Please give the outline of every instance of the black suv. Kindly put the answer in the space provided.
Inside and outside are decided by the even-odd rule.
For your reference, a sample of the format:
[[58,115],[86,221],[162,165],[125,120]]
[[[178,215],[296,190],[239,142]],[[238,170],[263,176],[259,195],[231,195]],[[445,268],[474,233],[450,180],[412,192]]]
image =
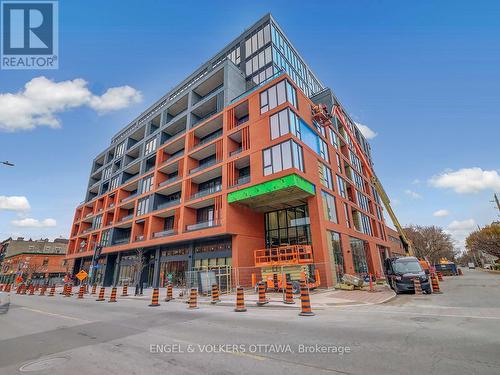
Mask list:
[[389,258],[385,260],[385,265],[386,273],[389,284],[394,291],[398,294],[402,292],[414,292],[414,286],[413,279],[419,278],[423,292],[430,294],[432,292],[429,277],[422,268],[417,258],[415,257],[401,257],[397,258]]

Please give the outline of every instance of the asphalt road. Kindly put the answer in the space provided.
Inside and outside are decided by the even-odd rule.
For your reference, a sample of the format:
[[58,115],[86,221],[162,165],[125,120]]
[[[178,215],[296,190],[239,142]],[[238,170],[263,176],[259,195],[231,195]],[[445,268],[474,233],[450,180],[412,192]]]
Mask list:
[[203,306],[196,310],[188,310],[184,303],[164,303],[159,307],[150,309],[145,301],[121,300],[117,303],[99,302],[89,297],[82,301],[75,298],[27,296],[12,296],[12,306],[8,314],[0,316],[0,374],[5,375],[24,373],[60,375],[73,374],[282,374],[320,374],[324,373],[363,374],[500,374],[500,276],[477,270],[467,271],[463,277],[446,278],[441,285],[444,294],[418,297],[405,294],[384,305],[340,307],[317,310],[315,317],[299,317],[296,310],[249,308],[246,313],[237,313],[227,306]]

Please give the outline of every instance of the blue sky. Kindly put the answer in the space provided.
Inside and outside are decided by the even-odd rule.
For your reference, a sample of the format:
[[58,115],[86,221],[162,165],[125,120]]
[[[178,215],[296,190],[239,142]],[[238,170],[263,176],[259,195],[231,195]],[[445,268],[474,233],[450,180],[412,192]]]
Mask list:
[[[498,217],[491,200],[494,191],[500,192],[499,162],[500,116],[500,51],[497,44],[500,39],[500,3],[485,1],[328,1],[320,2],[286,1],[262,2],[186,1],[159,2],[78,0],[60,2],[60,58],[58,70],[0,71],[0,128],[0,160],[10,160],[17,165],[13,168],[0,166],[0,238],[15,235],[46,237],[68,236],[75,206],[83,200],[92,158],[108,145],[113,134],[267,12],[271,11],[298,50],[324,84],[332,88],[356,121],[370,128],[376,135],[371,141],[377,173],[394,203],[394,207],[402,224],[435,224],[447,229],[459,241],[477,225],[487,224]],[[79,88],[80,97],[61,105],[49,122],[58,121],[60,127],[36,126],[29,130],[17,129],[6,111],[6,100],[23,91],[26,83],[41,76],[56,82],[69,81]],[[102,96],[111,87],[121,87],[118,91]],[[116,95],[122,100],[116,104],[112,95]],[[51,83],[38,79],[40,85]]]

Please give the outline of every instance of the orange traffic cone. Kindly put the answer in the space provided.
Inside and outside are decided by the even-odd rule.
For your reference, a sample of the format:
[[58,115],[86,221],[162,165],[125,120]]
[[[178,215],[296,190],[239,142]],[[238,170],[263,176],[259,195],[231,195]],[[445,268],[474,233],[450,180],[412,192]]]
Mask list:
[[97,301],[105,301],[105,288],[103,287],[101,287],[99,292],[98,299],[95,300]]
[[77,298],[79,299],[83,299],[83,298],[85,291],[85,287],[82,283],[82,285],[80,285],[78,294]]
[[438,279],[434,273],[432,274],[431,275],[431,279],[432,293],[437,294],[442,294],[441,290],[440,292],[440,288],[439,284]]
[[48,295],[48,297],[54,297],[55,295],[55,285],[52,285],[51,289]]
[[283,302],[286,304],[295,304],[294,300],[293,299],[293,287],[292,282],[288,281],[286,285],[286,290],[285,299]]
[[116,287],[112,287],[112,289],[109,301],[107,302],[117,302],[117,298],[116,300],[117,294],[117,289]]
[[95,283],[92,287],[91,294],[92,295],[96,294],[97,285]]
[[262,281],[258,283],[258,297],[257,306],[264,306],[264,305],[269,303],[269,301],[266,297],[266,285]]
[[170,283],[168,283],[167,286],[167,292],[166,296],[165,301],[166,302],[170,301],[174,299],[173,294],[173,285]]
[[197,302],[197,289],[195,288],[191,288],[188,308],[191,309],[198,309]]
[[35,289],[33,284],[31,284],[29,288],[29,295],[34,295],[34,293]]
[[124,284],[122,290],[122,296],[124,296],[124,297],[128,296],[128,285],[126,284]]
[[421,286],[420,280],[417,278],[413,278],[414,286],[415,295],[422,295],[423,293]]
[[211,304],[215,304],[221,301],[219,297],[219,291],[218,284],[214,283],[212,286],[212,291],[211,293],[212,297]]
[[312,312],[311,304],[310,303],[309,290],[308,288],[304,286],[305,287],[301,287],[301,312],[298,314],[301,316],[312,316],[316,315]]
[[155,307],[160,306],[159,301],[159,288],[154,288],[153,291],[152,297],[151,304],[148,305],[151,307]]
[[443,277],[442,272],[438,271],[437,273],[438,279],[440,282],[443,281]]
[[[245,308],[244,297],[244,291],[242,287],[237,287],[236,304],[236,306],[234,310],[236,312],[244,312],[248,310]],[[265,299],[265,294],[264,297]]]

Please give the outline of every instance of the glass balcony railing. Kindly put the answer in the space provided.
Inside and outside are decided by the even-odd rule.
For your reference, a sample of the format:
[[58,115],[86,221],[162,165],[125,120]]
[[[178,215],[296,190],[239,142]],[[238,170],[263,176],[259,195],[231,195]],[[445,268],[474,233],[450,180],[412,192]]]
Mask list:
[[235,186],[242,185],[250,182],[250,176],[242,176],[237,179],[235,185],[232,186]]
[[179,176],[174,176],[176,177],[172,177],[160,183],[159,182],[159,187],[161,187],[169,184],[178,180],[179,178]]
[[198,144],[193,147],[196,148],[200,146],[210,142],[222,136],[223,132],[222,129],[219,131],[218,131],[215,133],[202,139]]
[[186,228],[187,231],[191,231],[203,229],[213,227],[219,226],[222,224],[221,223],[220,219],[213,219],[215,220],[211,220],[190,225],[187,225]]
[[207,168],[216,164],[220,161],[217,160],[212,160],[210,161],[198,166],[198,167],[191,169],[189,173],[192,174],[196,173],[197,172]]
[[130,238],[120,238],[122,239],[118,239],[114,240],[113,244],[116,245],[126,244],[130,242]]
[[184,151],[183,150],[178,152],[177,152],[173,154],[168,158],[165,160],[165,164],[166,163],[175,159],[184,155]]
[[122,222],[127,221],[132,219],[134,215],[132,214],[125,216],[122,218],[121,218],[120,222]]
[[163,209],[177,205],[181,203],[181,199],[175,199],[157,205],[156,210],[160,210]]
[[135,194],[131,194],[131,195],[122,199],[121,202],[125,202],[129,201],[138,196],[138,195],[136,192]]
[[195,193],[191,196],[191,199],[195,199],[199,198],[218,192],[222,190],[222,186],[221,185],[217,185],[210,188],[201,190]]
[[173,229],[170,229],[162,231],[153,233],[153,238],[159,238],[168,236],[176,234],[175,230]]
[[231,156],[236,155],[242,152],[243,151],[241,146],[240,148],[239,146],[239,148],[233,151],[231,151],[229,155]]

